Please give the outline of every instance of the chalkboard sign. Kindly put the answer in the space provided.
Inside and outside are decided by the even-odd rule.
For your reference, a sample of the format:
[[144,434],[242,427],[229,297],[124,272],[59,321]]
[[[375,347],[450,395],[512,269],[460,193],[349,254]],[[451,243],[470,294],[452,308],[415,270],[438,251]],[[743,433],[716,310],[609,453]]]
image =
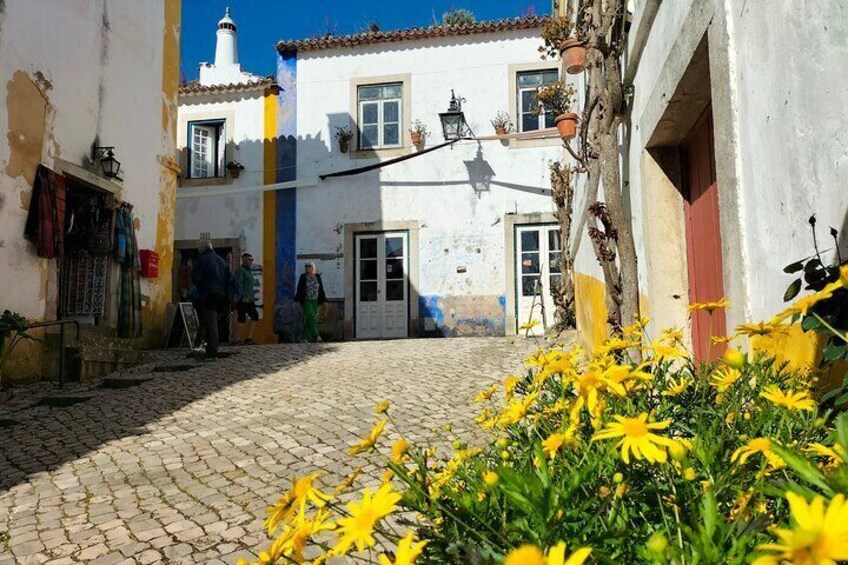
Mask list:
[[189,347],[193,349],[196,345],[200,327],[199,320],[195,308],[191,302],[180,302],[177,306],[176,312],[170,325],[166,339],[166,348],[171,347],[181,347],[185,339],[188,341]]

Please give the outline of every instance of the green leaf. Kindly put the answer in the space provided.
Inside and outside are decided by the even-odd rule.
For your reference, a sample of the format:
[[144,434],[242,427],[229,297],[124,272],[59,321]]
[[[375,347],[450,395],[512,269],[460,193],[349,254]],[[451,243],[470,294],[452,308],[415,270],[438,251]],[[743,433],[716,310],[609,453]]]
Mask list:
[[818,319],[813,316],[806,316],[803,320],[801,326],[804,331],[808,331],[816,329],[820,324]]
[[783,298],[784,302],[788,302],[796,297],[800,291],[802,286],[802,279],[798,278],[790,284],[784,294]]
[[841,396],[836,400],[834,404],[838,406],[847,402],[848,402],[848,392],[847,392]]
[[718,522],[718,515],[717,502],[714,493],[708,489],[703,500],[702,511],[701,513],[704,524],[704,531],[707,539],[712,539]]
[[786,463],[789,467],[795,471],[800,478],[809,484],[816,486],[828,495],[834,494],[831,488],[826,482],[825,477],[819,469],[807,459],[799,455],[793,451],[775,443],[772,447],[775,451]]
[[788,274],[792,274],[802,270],[804,267],[804,261],[802,260],[790,264],[784,267],[783,271]]
[[843,388],[839,387],[832,390],[824,394],[821,400],[823,404],[827,402],[838,395],[843,392]]
[[838,443],[844,447],[842,448],[848,448],[848,414],[844,413],[839,415],[836,419],[835,427],[837,438]]
[[823,353],[824,357],[827,361],[833,361],[841,357],[845,351],[844,347],[835,343],[831,343],[825,348]]

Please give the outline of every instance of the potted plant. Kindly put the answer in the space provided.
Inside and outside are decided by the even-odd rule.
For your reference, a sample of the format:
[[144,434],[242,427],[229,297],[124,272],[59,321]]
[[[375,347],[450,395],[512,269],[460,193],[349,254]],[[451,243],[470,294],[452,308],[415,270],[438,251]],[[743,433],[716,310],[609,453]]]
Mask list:
[[512,128],[512,124],[511,119],[508,113],[501,111],[499,111],[491,122],[494,128],[497,135],[504,135],[508,133]]
[[341,153],[347,153],[349,149],[350,140],[353,138],[353,134],[349,127],[345,126],[337,126],[335,136],[338,142]]
[[238,178],[242,170],[244,170],[244,166],[236,161],[231,161],[227,163],[226,167],[231,177],[235,179]]
[[576,113],[571,112],[572,101],[575,91],[573,87],[560,80],[549,85],[543,86],[537,90],[536,97],[539,103],[538,107],[534,109],[534,113],[538,114],[550,112],[556,116],[555,123],[562,139],[567,140],[573,139],[576,135],[578,117]]
[[26,318],[16,313],[5,310],[0,318],[0,401],[7,399],[11,396],[6,390],[9,384],[2,381],[5,366],[15,348],[24,340],[33,341],[36,339],[28,334],[29,328],[29,324]]
[[412,144],[418,146],[422,144],[427,133],[427,128],[425,124],[420,120],[415,120],[411,129],[410,130]]
[[573,24],[569,19],[561,17],[552,19],[545,24],[541,36],[545,44],[538,49],[543,54],[541,58],[561,56],[564,62],[567,74],[578,74],[586,68],[586,51],[585,43],[578,38],[573,36]]

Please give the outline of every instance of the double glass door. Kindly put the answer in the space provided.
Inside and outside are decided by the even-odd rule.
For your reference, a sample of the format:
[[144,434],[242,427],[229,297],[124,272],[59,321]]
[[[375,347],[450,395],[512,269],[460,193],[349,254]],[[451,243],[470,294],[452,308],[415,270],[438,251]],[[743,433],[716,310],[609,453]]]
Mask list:
[[[562,277],[561,268],[561,235],[558,224],[522,226],[516,227],[516,285],[518,297],[517,304],[517,327],[534,320],[539,323],[530,330],[530,335],[543,335],[545,327],[554,325],[554,311],[553,290],[559,286]],[[525,330],[519,330],[523,336]]]
[[356,235],[356,337],[362,339],[389,338],[404,338],[408,336],[409,293],[408,284],[408,235],[402,232]]

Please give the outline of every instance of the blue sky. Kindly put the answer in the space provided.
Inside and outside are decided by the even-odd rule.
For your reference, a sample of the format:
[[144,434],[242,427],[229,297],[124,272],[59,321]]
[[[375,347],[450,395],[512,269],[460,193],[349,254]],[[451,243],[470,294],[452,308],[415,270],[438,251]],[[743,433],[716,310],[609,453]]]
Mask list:
[[281,39],[297,39],[311,37],[332,29],[335,35],[355,33],[364,30],[372,20],[378,22],[383,30],[430,25],[446,11],[455,8],[466,8],[474,12],[478,20],[497,19],[522,15],[532,8],[539,15],[550,13],[550,0],[387,0],[315,0],[308,2],[289,0],[182,0],[182,23],[181,60],[184,76],[190,81],[198,76],[198,64],[202,61],[212,62],[214,58],[216,27],[226,7],[230,7],[239,32],[239,57],[243,70],[262,75],[272,74],[275,69],[274,44]]

